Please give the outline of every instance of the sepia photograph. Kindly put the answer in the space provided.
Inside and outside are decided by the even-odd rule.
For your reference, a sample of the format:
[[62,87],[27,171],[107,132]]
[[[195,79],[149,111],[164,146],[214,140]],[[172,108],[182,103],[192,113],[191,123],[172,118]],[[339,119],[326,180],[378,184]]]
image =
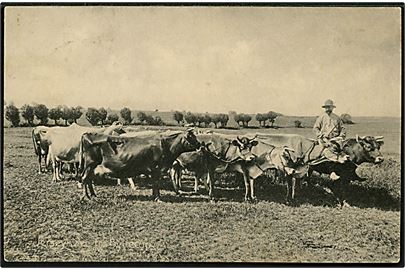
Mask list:
[[3,100],[2,155],[2,266],[109,266],[234,266],[337,264],[403,266],[403,170],[402,157],[403,4],[328,4],[166,3],[110,4],[106,3],[30,4],[2,3]]

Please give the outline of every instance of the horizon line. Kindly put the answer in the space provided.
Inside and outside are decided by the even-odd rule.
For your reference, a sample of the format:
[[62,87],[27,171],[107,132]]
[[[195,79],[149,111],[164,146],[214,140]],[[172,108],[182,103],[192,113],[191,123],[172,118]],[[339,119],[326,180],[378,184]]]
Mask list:
[[[114,111],[119,111],[123,108],[126,107],[133,111],[157,112],[172,112],[176,111],[183,112],[190,112],[200,114],[218,114],[223,113],[229,115],[230,112],[243,113],[251,115],[255,115],[259,113],[265,113],[271,111],[270,110],[263,112],[245,113],[247,112],[239,112],[235,110],[231,110],[227,112],[201,112],[186,110],[174,109],[166,110],[154,109],[133,109],[128,106],[124,106],[120,109],[114,108],[107,106],[100,106],[102,107],[93,106],[86,107],[81,105],[71,106],[65,105],[49,106],[44,104],[49,109],[61,106],[75,107],[79,106],[84,109],[93,108],[100,109],[101,107]],[[384,118],[382,117],[391,118],[401,118],[402,115],[397,116],[389,115],[382,116],[380,115],[355,115],[348,113],[351,117],[361,118],[362,117],[375,117]],[[281,112],[274,111],[274,112],[282,114],[281,116],[290,117],[317,117],[320,115],[295,115],[285,114]],[[43,103],[32,102],[30,103],[25,103],[18,108],[20,109],[23,105],[27,104],[33,106],[33,104],[43,104]],[[7,106],[15,103],[12,101],[7,102]],[[339,115],[347,113],[348,112],[344,112]]]

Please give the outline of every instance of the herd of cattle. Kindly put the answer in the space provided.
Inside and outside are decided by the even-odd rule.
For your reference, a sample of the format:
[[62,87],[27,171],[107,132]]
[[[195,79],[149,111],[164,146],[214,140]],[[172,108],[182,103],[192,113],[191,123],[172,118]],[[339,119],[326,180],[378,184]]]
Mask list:
[[[193,129],[157,131],[123,126],[120,122],[114,122],[111,126],[99,128],[81,126],[74,124],[67,127],[51,127],[39,126],[31,130],[35,151],[38,157],[38,172],[42,173],[41,162],[45,161],[45,172],[51,162],[53,172],[52,181],[60,180],[62,164],[70,164],[75,170],[76,176],[83,191],[83,198],[90,198],[96,196],[92,181],[97,177],[120,179],[128,179],[131,188],[135,189],[133,179],[141,175],[149,177],[152,182],[154,200],[160,200],[160,185],[166,175],[172,180],[174,190],[178,194],[181,187],[182,172],[193,172],[195,176],[195,188],[197,192],[198,181],[202,180],[208,190],[210,198],[214,199],[214,176],[224,172],[236,172],[242,174],[245,185],[245,200],[256,200],[254,185],[256,179],[268,170],[275,170],[278,175],[283,175],[287,181],[287,202],[294,201],[296,180],[310,177],[313,171],[338,176],[332,179],[344,185],[353,180],[365,180],[357,175],[355,171],[358,165],[365,162],[374,163],[382,162],[383,158],[379,150],[383,143],[382,138],[369,136],[352,138],[345,141],[342,154],[346,157],[343,163],[321,157],[322,147],[314,140],[296,134],[248,134],[241,137],[210,132],[197,132]],[[344,200],[343,188],[338,188],[335,193],[337,199],[343,204]]]

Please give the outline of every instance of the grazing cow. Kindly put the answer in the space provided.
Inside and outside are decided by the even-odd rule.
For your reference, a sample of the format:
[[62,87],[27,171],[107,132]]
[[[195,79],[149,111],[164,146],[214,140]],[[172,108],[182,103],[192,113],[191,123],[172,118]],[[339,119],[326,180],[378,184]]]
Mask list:
[[47,172],[46,161],[47,155],[48,157],[49,147],[49,142],[46,137],[40,135],[43,133],[46,133],[49,129],[49,127],[43,126],[38,126],[32,129],[32,137],[35,153],[38,157],[38,174],[42,174],[41,164],[42,159],[44,160],[45,166],[44,171]]
[[[49,142],[49,152],[47,162],[48,165],[50,161],[52,161],[53,173],[52,181],[56,181],[61,179],[60,174],[59,166],[56,164],[61,162],[68,163],[79,163],[79,148],[82,135],[87,132],[102,132],[105,134],[110,134],[115,131],[118,131],[123,128],[121,123],[117,121],[113,123],[110,127],[98,128],[80,126],[75,123],[67,127],[60,127],[56,129],[51,129],[43,134]],[[78,176],[78,171],[76,171],[76,176]]]
[[[343,142],[342,153],[335,160],[331,160],[321,157],[322,151],[322,146],[318,145],[317,141],[309,139],[299,135],[291,134],[257,134],[258,140],[266,142],[274,145],[281,146],[285,145],[295,150],[293,157],[297,158],[298,162],[309,165],[308,175],[310,176],[313,171],[337,176],[333,180],[341,179],[341,181],[337,181],[336,197],[342,206],[344,202],[342,199],[344,195],[341,190],[345,190],[341,185],[346,185],[353,180],[365,181],[355,171],[358,165],[367,162],[376,164],[381,163],[384,159],[379,150],[383,142],[383,137],[379,136],[375,137],[369,136],[359,137],[347,139]],[[339,162],[336,160],[345,160],[345,162]]]
[[192,151],[198,148],[200,144],[197,140],[192,130],[183,132],[179,131],[170,135],[158,134],[152,134],[148,136],[134,137],[109,136],[104,134],[96,133],[85,133],[82,137],[80,147],[80,167],[83,168],[82,180],[83,184],[83,198],[87,197],[96,196],[93,187],[92,180],[94,176],[103,176],[105,175],[117,178],[129,178],[137,176],[141,174],[149,175],[153,182],[153,195],[157,201],[160,197],[159,186],[161,174],[169,169],[174,160],[183,152]]

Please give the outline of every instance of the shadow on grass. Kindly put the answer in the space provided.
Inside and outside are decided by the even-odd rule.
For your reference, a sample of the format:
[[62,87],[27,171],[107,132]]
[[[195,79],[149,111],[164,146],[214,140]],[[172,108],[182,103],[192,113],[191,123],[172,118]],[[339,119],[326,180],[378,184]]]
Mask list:
[[[198,196],[179,196],[172,194],[174,195],[162,195],[160,200],[166,203],[179,203],[198,202],[209,202],[209,199],[205,197]],[[121,198],[126,200],[129,201],[152,201],[154,200],[153,196],[149,195],[122,195]]]
[[[400,211],[400,199],[391,195],[388,190],[378,187],[368,187],[362,186],[352,183],[344,189],[345,194],[344,199],[352,206],[363,208],[377,208],[383,210]],[[338,203],[334,194],[335,190],[333,183],[327,180],[320,180],[319,178],[307,185],[302,185],[297,187],[295,196],[296,200],[295,205],[308,204],[316,206],[327,206],[336,207]],[[190,180],[183,180],[182,195],[175,195],[172,184],[169,179],[165,179],[160,184],[160,189],[172,192],[172,194],[166,194],[162,196],[162,201],[173,203],[198,202],[209,202],[208,193],[201,184],[197,195],[193,192],[194,182]],[[220,179],[216,181],[214,195],[216,201],[244,202],[245,190],[243,180],[236,177],[232,179]],[[264,177],[258,179],[256,182],[255,194],[259,201],[266,201],[286,204],[286,185],[282,183],[271,181]],[[134,182],[137,187],[141,189],[152,189],[152,181],[146,178],[136,178]],[[153,200],[152,196],[146,195],[129,195],[122,199],[130,200],[149,201]],[[96,184],[109,186],[116,185],[116,181],[109,179],[103,180],[99,179]],[[127,185],[127,180],[121,180],[122,185]]]
[[378,187],[366,187],[358,185],[352,183],[345,191],[346,195],[345,197],[347,201],[350,205],[355,206],[361,208],[377,208],[383,210],[399,211],[401,209],[401,205],[400,198],[395,197],[390,194],[388,190]]

